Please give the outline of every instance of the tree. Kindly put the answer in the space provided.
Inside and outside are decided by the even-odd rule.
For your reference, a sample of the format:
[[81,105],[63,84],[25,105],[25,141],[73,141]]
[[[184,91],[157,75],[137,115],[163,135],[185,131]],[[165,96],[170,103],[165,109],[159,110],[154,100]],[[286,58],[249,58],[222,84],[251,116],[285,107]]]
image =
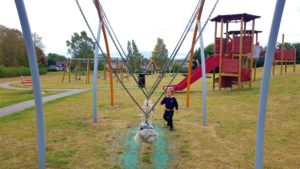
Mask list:
[[2,35],[1,36],[2,41],[1,46],[2,54],[1,58],[2,65],[7,66],[28,66],[28,61],[25,47],[24,45],[22,33],[18,30],[17,29],[13,29],[5,28],[5,26],[1,32]]
[[42,51],[45,47],[42,41],[42,37],[37,34],[38,33],[33,33],[32,36],[33,42],[35,47],[41,49]]
[[89,37],[85,31],[80,32],[80,34],[76,33],[75,33],[71,36],[71,40],[67,40],[66,43],[66,44],[68,48],[68,53],[74,58],[89,58],[93,57],[93,51],[95,44],[91,38]]
[[152,60],[153,58],[160,69],[161,67],[161,70],[166,63],[168,59],[168,50],[166,49],[166,45],[164,43],[163,39],[159,38],[157,38],[157,43],[152,53]]
[[144,56],[140,53],[136,44],[134,40],[130,41],[132,42],[128,41],[127,46],[127,50],[128,52],[127,57],[129,69],[132,72],[141,72],[141,68],[142,62],[144,58]]
[[52,65],[56,65],[56,62],[59,61],[66,61],[67,60],[65,56],[54,53],[50,53],[47,55],[48,65],[48,66]]
[[[25,46],[24,43],[22,32],[16,29],[10,29],[0,25],[0,65],[7,66],[28,66],[28,59]],[[42,38],[36,33],[31,36],[36,39],[36,46],[37,62],[41,65],[45,65],[46,61],[44,53],[42,48]]]

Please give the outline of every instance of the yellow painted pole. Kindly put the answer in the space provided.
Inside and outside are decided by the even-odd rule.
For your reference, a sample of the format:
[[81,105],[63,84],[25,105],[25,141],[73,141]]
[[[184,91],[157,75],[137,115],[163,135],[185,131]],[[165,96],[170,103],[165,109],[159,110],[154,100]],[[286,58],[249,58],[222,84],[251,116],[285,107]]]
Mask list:
[[244,33],[243,28],[244,19],[242,16],[241,20],[240,35],[240,39],[239,54],[239,63],[238,78],[238,88],[241,88],[241,74],[242,64],[243,50],[242,51],[243,40],[242,42],[244,34],[242,33]]
[[206,0],[203,0],[201,3],[201,5],[198,12],[197,21],[196,25],[195,26],[193,37],[191,49],[190,54],[189,62],[188,73],[187,84],[186,101],[186,107],[189,107],[190,89],[191,75],[192,68],[192,64],[194,53],[194,48],[196,40],[198,29],[198,25],[197,23],[200,22],[201,17],[205,1]]
[[222,62],[223,58],[222,60],[223,54],[223,29],[224,21],[222,17],[221,21],[221,25],[220,38],[220,50],[219,55],[220,53],[219,59],[220,57],[219,61],[220,59],[219,64],[219,77],[218,90],[221,90],[222,74],[221,71],[222,73]]
[[282,39],[281,52],[281,76],[283,73],[283,63],[284,49],[284,34],[282,34]]
[[[108,40],[106,33],[105,26],[106,25],[102,24],[102,30],[105,43],[107,53],[107,57],[109,68],[110,85],[111,104],[112,107],[114,104],[114,92],[113,85],[112,68],[112,64],[111,60],[110,51],[109,47]],[[95,6],[96,6],[99,18],[101,22],[101,23],[105,23],[103,19],[103,18],[99,2],[98,0],[95,0],[97,1],[93,1],[95,2]]]

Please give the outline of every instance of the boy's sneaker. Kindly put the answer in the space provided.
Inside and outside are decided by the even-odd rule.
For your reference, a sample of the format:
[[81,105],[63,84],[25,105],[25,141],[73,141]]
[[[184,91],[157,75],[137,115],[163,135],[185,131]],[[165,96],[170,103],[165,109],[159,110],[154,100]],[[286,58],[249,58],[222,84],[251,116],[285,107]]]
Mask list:
[[170,127],[169,130],[172,131],[173,131],[173,128]]

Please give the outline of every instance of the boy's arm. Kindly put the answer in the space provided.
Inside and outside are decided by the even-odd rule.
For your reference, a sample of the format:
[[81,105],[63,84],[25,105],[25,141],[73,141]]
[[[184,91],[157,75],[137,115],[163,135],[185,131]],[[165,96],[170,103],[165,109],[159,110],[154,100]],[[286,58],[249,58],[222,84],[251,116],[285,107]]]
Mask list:
[[167,97],[164,97],[160,104],[162,105],[165,104],[165,98]]
[[175,97],[175,109],[178,110],[178,103]]

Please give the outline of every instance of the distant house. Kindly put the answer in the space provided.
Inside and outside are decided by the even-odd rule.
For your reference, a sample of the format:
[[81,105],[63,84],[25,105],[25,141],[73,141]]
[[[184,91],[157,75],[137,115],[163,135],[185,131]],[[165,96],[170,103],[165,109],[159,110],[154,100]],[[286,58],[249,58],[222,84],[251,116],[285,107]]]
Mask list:
[[56,61],[56,66],[55,64],[57,71],[64,71],[66,69],[67,61]]

